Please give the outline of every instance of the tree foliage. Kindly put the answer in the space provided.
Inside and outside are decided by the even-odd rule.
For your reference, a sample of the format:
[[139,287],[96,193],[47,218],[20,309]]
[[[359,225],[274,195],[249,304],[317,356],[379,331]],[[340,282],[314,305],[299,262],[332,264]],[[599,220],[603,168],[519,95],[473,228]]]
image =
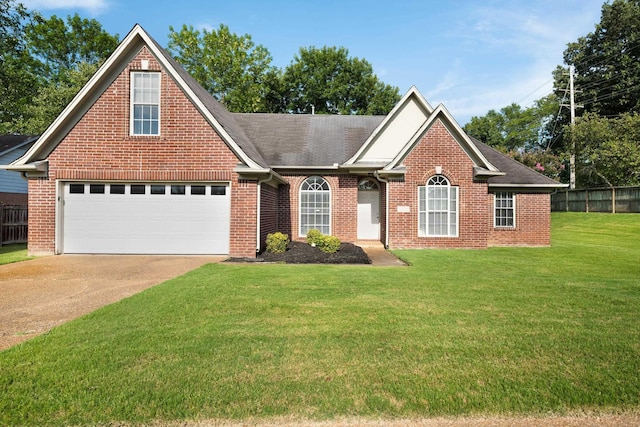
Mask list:
[[576,121],[575,126],[566,128],[569,135],[574,137],[576,142],[577,172],[577,181],[580,186],[607,186],[640,185],[640,121],[640,115],[626,113],[617,118],[612,119],[601,117],[594,113],[587,113]]
[[76,14],[67,17],[66,22],[54,15],[47,19],[40,18],[26,28],[29,51],[34,62],[35,72],[45,80],[45,84],[56,83],[67,79],[67,73],[72,70],[78,70],[81,64],[96,65],[105,60],[117,47],[119,40],[118,36],[107,33],[96,19],[85,19]]
[[[602,7],[601,21],[596,26],[595,31],[569,44],[564,53],[564,63],[575,66],[575,86],[580,92],[579,101],[584,107],[586,112],[593,112],[605,117],[612,117],[629,112],[640,112],[640,0],[614,0],[610,3],[605,3]],[[562,86],[567,77],[556,74],[556,84]]]
[[22,5],[11,0],[0,0],[0,132],[5,133],[13,131],[13,123],[23,117],[26,109],[37,89],[36,82],[36,76],[26,70],[26,66],[29,62],[25,32],[25,27],[31,16]]
[[36,13],[30,13],[20,4],[16,4],[11,0],[0,0],[1,63],[0,68],[0,132],[17,132],[37,134],[43,132],[97,69],[99,64],[114,50],[118,43],[118,36],[107,33],[98,21],[80,18],[77,14],[64,20],[55,16],[45,19]]
[[474,116],[465,127],[465,131],[485,143],[506,152],[512,151],[527,152],[549,148],[552,131],[547,129],[547,124],[553,120],[553,116],[558,108],[558,100],[553,96],[549,96],[536,101],[532,107],[523,108],[517,104],[513,103],[503,108],[499,111],[491,110],[484,116]]
[[387,114],[400,99],[398,88],[387,85],[380,81],[374,73],[371,64],[362,59],[349,57],[348,51],[345,47],[301,48],[290,65],[286,67],[283,78],[287,102],[287,109],[295,113],[311,113],[314,109],[316,113],[335,114]]
[[246,34],[241,36],[231,32],[227,26],[221,24],[217,31],[197,30],[191,26],[183,25],[179,32],[170,27],[169,40],[169,48],[175,57],[200,84],[231,111],[244,112],[269,111],[266,101],[270,86],[273,82],[275,70],[271,65],[272,58],[267,49],[261,45],[255,45],[250,35]]

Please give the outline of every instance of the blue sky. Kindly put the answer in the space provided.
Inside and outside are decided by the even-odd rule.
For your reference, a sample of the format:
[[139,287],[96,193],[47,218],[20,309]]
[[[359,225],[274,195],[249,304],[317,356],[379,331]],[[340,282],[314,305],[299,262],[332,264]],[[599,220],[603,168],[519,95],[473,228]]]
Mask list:
[[170,25],[179,30],[184,23],[200,29],[217,29],[222,22],[236,34],[249,34],[255,43],[264,45],[273,56],[273,65],[283,68],[291,62],[300,47],[345,46],[352,56],[365,59],[373,65],[374,71],[384,82],[398,87],[403,94],[414,84],[433,106],[443,103],[462,126],[473,116],[482,116],[492,109],[499,109],[514,102],[526,106],[552,91],[552,71],[563,62],[562,54],[567,44],[593,31],[599,21],[603,0],[461,0],[448,2],[424,0],[369,1],[361,0],[326,0],[321,2],[272,0],[178,1],[170,0],[22,0],[28,9],[38,11],[45,16],[55,15],[62,17],[76,13],[99,21],[107,31],[123,38],[137,22],[165,47]]

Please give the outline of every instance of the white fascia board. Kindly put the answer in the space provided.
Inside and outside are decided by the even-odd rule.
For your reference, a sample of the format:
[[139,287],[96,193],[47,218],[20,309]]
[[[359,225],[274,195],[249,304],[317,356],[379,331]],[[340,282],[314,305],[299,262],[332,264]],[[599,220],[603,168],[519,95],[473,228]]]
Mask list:
[[158,49],[153,41],[140,25],[136,24],[111,55],[93,76],[89,80],[41,136],[35,144],[18,160],[14,164],[21,165],[31,162],[34,154],[39,152],[40,148],[45,145],[55,135],[55,131],[63,124],[91,93],[101,80],[122,57],[128,52],[138,36],[170,74],[181,88],[209,121],[220,135],[247,165],[256,168],[261,167],[246,155],[208,110],[179,75]]
[[355,163],[360,157],[371,145],[380,133],[387,127],[388,123],[396,117],[398,113],[411,97],[415,97],[419,105],[423,107],[430,115],[434,110],[433,108],[422,95],[415,86],[411,86],[411,87],[389,113],[376,128],[354,155],[343,164],[348,165]]
[[200,111],[213,126],[216,131],[227,143],[246,165],[253,169],[261,169],[262,167],[251,159],[240,147],[233,139],[218,121],[204,105],[200,98],[194,93],[165,57],[157,48],[156,44],[153,42],[145,31],[141,29],[140,35],[143,39],[148,47],[157,59],[165,68]]
[[489,183],[488,186],[490,188],[526,188],[530,189],[541,188],[547,189],[562,188],[566,188],[570,185],[561,183],[553,184],[552,183],[548,184],[498,184],[500,183],[493,184]]
[[491,164],[486,158],[472,142],[469,137],[462,129],[457,122],[443,104],[439,104],[422,126],[418,130],[413,137],[390,163],[385,168],[385,170],[390,170],[394,168],[405,158],[425,132],[433,125],[439,117],[443,124],[452,135],[456,141],[466,153],[472,152],[480,162],[477,165],[475,160],[471,158],[474,162],[474,166],[483,168],[493,172],[500,172],[498,168]]
[[49,126],[32,147],[19,159],[13,163],[17,165],[23,165],[30,162],[33,155],[39,151],[41,147],[47,143],[57,130],[78,107],[82,102],[92,91],[98,83],[118,60],[124,55],[135,37],[140,35],[145,32],[137,23],[130,32],[98,70],[80,90],[72,100],[63,110]]

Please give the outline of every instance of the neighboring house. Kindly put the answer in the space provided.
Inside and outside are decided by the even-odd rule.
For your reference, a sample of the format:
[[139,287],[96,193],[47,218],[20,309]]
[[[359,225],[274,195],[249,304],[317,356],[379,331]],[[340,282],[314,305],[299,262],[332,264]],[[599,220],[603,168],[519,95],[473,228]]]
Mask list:
[[[20,174],[0,169],[0,205],[27,205],[27,193],[28,187],[27,180],[22,178]],[[28,149],[33,145],[38,136],[8,134],[0,135],[0,165],[5,165],[10,163],[23,156]]]
[[541,175],[466,135],[443,106],[432,108],[415,88],[411,88],[387,117],[258,114],[232,114],[215,100],[139,26],[135,26],[106,62],[25,155],[7,168],[25,173],[29,180],[29,249],[31,253],[116,253],[223,254],[252,257],[263,247],[267,233],[281,231],[300,241],[313,228],[351,242],[365,240],[380,241],[390,248],[485,248],[492,245],[550,245],[550,192],[563,185]]

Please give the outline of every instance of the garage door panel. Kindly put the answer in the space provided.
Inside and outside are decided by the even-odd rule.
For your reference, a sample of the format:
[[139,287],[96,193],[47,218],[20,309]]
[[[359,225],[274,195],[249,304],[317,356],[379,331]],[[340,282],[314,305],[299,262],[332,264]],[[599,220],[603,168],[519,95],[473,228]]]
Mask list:
[[66,184],[63,220],[63,252],[68,253],[179,254],[227,254],[229,250],[230,218],[230,199],[228,187],[224,195],[190,195],[188,191],[183,195],[172,195],[168,184],[165,194],[149,194],[149,184],[145,194],[131,194],[127,184],[126,194],[91,194],[87,191],[83,194],[69,194],[69,184]]

